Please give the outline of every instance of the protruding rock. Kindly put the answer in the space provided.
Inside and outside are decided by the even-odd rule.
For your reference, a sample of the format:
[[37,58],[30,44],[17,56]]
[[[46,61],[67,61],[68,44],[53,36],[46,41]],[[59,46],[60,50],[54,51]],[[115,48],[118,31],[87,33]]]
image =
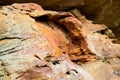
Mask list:
[[[117,79],[119,80],[119,66],[115,66],[119,59],[118,60],[120,50],[119,46],[120,46],[119,44],[114,44],[111,38],[107,34],[112,35],[112,32],[107,29],[107,27],[103,25],[93,24],[92,22],[82,18],[75,18],[71,13],[67,12],[62,12],[48,11],[44,10],[39,6],[37,4],[29,3],[30,4],[25,3],[23,4],[14,4],[10,6],[3,6],[0,10],[0,25],[1,23],[0,32],[0,80],[97,80],[95,79],[100,80],[101,79],[106,80],[114,78],[113,80]],[[99,59],[107,62],[108,63],[104,63],[100,61],[99,60]],[[77,64],[84,64],[84,65],[83,69],[80,65]],[[99,70],[101,67],[105,67],[103,69]],[[102,73],[109,73],[104,75]],[[104,78],[100,78],[100,76],[102,77]],[[113,59],[114,56],[115,59]],[[109,76],[112,75],[112,77]],[[118,59],[117,61],[116,58]]]

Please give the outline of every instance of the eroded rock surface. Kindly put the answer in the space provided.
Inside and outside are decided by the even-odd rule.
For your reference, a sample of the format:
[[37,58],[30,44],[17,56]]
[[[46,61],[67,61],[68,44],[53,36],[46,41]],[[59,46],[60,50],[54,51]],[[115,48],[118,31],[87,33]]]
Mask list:
[[[29,15],[30,12],[37,10],[45,12],[39,7],[34,9],[33,7],[39,6],[35,4],[14,4],[11,6],[2,7],[0,13],[0,22],[1,26],[0,31],[0,58],[1,66],[0,79],[3,80],[74,80],[72,79],[79,80],[79,79],[86,80],[94,80],[90,75],[77,65],[73,64],[67,56],[67,54],[63,54],[61,49],[58,46],[64,47],[64,45],[67,41],[68,40],[64,39],[65,37],[63,32],[58,30],[58,29],[53,30],[48,23],[50,21],[43,21],[35,22],[35,19],[31,18]],[[61,44],[64,43],[63,45]],[[63,35],[63,39],[62,37]]]
[[85,15],[88,19],[91,19],[95,21],[95,23],[102,23],[106,25],[112,30],[113,30],[114,33],[119,42],[120,42],[120,27],[119,29],[120,25],[120,15],[119,17],[120,11],[120,5],[119,7],[120,3],[120,0],[91,0],[93,1],[89,0],[75,0],[77,1],[71,0],[48,0],[50,1],[46,0],[1,0],[0,3],[2,5],[15,3],[22,2],[20,3],[25,2],[31,2],[39,4],[45,8],[45,9],[58,10],[69,10],[75,8],[77,8],[82,11],[80,12]]
[[[112,32],[104,25],[93,24],[92,22],[80,17],[78,19],[74,17],[74,15],[68,12],[60,12],[44,10],[38,5],[33,3],[25,3],[23,4],[14,4],[10,6],[5,6],[1,7],[0,12],[0,67],[0,80],[118,80],[120,79],[119,74],[120,65],[119,60],[120,54],[120,49],[119,44],[114,44],[113,41],[115,39],[110,39],[111,34],[113,36]],[[104,73],[105,69],[107,74],[103,75],[102,72]],[[101,72],[100,67],[104,67]],[[94,69],[99,71],[98,72],[94,71]],[[100,74],[103,78],[100,79]],[[84,64],[81,66],[77,64],[79,64]],[[104,63],[100,62],[102,61],[106,62]]]

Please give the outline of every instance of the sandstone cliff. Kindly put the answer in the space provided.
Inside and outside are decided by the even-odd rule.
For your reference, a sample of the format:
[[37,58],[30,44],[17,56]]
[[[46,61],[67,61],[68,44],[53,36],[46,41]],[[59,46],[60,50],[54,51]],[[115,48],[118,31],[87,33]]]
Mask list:
[[32,3],[24,3],[22,4],[14,4],[7,6],[1,6],[0,11],[0,80],[119,80],[120,78],[120,44],[116,43],[115,44],[116,40],[112,31],[107,28],[107,26],[100,24],[93,24],[92,21],[87,20],[84,16],[79,16],[75,17],[74,11],[73,10],[73,14],[69,12],[62,12],[64,11],[59,12],[46,10],[42,9],[42,7],[36,4]]

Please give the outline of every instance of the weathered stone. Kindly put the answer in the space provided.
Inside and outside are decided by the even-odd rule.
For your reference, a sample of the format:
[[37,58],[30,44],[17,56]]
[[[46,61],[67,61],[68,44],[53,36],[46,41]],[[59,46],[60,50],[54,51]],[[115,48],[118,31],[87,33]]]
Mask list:
[[[81,79],[82,80],[94,80],[92,77],[79,66],[71,62],[67,54],[62,54],[67,52],[66,51],[66,45],[67,41],[65,33],[58,28],[59,26],[60,28],[59,24],[58,27],[54,22],[46,21],[39,19],[42,21],[35,21],[35,19],[30,17],[31,16],[35,17],[35,16],[28,14],[34,12],[35,10],[42,11],[43,11],[43,15],[47,13],[40,9],[39,8],[33,9],[31,9],[35,6],[31,4],[14,4],[11,6],[6,6],[2,7],[0,12],[1,18],[0,16],[2,26],[0,26],[4,28],[0,28],[1,33],[0,36],[0,60],[1,64],[0,69],[0,79],[3,80],[73,80],[73,79],[77,80]],[[49,14],[54,12],[51,11]],[[40,15],[37,13],[39,16],[43,16],[41,15]],[[33,6],[28,6],[31,5]],[[54,27],[51,26],[53,25]]]
[[77,8],[82,11],[80,12],[85,15],[88,19],[91,19],[95,21],[95,23],[102,23],[108,26],[114,33],[119,42],[120,38],[119,36],[120,34],[119,35],[120,30],[119,25],[120,27],[120,15],[119,17],[120,11],[119,12],[120,6],[120,1],[118,0],[91,0],[93,1],[89,0],[75,0],[77,1],[71,0],[48,0],[50,1],[46,0],[2,0],[1,2],[0,0],[0,4],[3,5],[8,4],[25,2],[28,3],[26,2],[31,2],[39,4],[46,9],[57,10],[69,10],[73,8]]
[[114,70],[112,69],[110,64],[106,62],[102,61],[97,61],[95,62],[94,62],[83,65],[83,67],[89,74],[93,76],[95,80],[119,80],[120,78],[114,74]]
[[[10,6],[3,6],[0,10],[0,24],[2,25],[0,28],[0,79],[3,80],[113,80],[119,80],[119,66],[115,67],[116,63],[116,62],[120,62],[118,58],[120,54],[119,53],[120,51],[119,44],[115,44],[111,41],[115,40],[110,38],[110,37],[114,37],[112,33],[106,26],[102,25],[94,24],[90,21],[85,19],[78,16],[77,15],[78,19],[74,17],[75,16],[68,12],[59,12],[44,10],[39,6],[36,4],[31,3],[27,4],[23,3],[25,4],[14,4]],[[80,65],[77,64],[84,64],[84,65],[83,69]],[[100,61],[106,61],[107,63],[104,63]],[[100,71],[101,67],[105,67],[102,70],[101,69]],[[102,74],[102,73],[106,73],[107,74]],[[113,58],[114,56],[115,60]],[[110,64],[108,64],[109,61]],[[118,60],[115,59],[117,58]]]
[[113,42],[115,41],[114,36],[114,35],[111,30],[110,30],[104,25],[93,24],[91,21],[87,20],[86,19],[82,17],[81,19],[79,16],[77,20],[73,15],[72,15],[69,13],[61,13],[57,14],[51,15],[50,20],[53,20],[59,23],[60,24],[64,25],[67,29],[69,34],[69,36],[71,39],[69,43],[68,44],[68,49],[69,49],[68,53],[70,56],[72,60],[76,62],[77,60],[80,61],[86,62],[88,61],[95,60],[97,56],[97,58],[102,58],[114,56],[120,56],[120,50],[119,46],[120,46],[119,44],[114,44]]

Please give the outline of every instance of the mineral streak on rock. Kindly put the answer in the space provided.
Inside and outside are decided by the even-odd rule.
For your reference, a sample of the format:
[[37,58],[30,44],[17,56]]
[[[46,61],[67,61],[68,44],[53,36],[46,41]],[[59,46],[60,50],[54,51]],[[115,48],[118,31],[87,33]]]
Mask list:
[[111,30],[110,30],[104,25],[93,24],[91,21],[87,20],[83,17],[79,17],[79,15],[77,20],[72,14],[64,12],[64,14],[62,11],[62,13],[51,15],[50,20],[53,20],[59,23],[60,24],[64,25],[67,29],[69,36],[70,39],[68,45],[67,43],[68,50],[69,48],[68,53],[73,61],[79,63],[79,61],[87,62],[88,61],[95,60],[97,58],[101,58],[113,56],[119,56],[120,50],[119,46],[120,46],[119,44],[114,44],[113,42],[115,41],[114,36]]
[[[14,4],[10,6],[5,6],[1,8],[0,13],[0,25],[1,23],[0,30],[0,64],[1,62],[0,69],[0,80],[75,80],[94,80],[86,71],[77,65],[71,62],[67,54],[62,54],[67,52],[66,51],[68,50],[64,49],[67,47],[66,44],[68,40],[67,40],[64,32],[57,28],[59,27],[53,23],[55,22],[45,21],[41,19],[43,18],[36,20],[34,18],[30,17],[32,12],[39,11],[43,11],[43,15],[46,14],[43,9],[39,6],[35,4]],[[54,29],[50,26],[54,25]],[[50,13],[48,14],[52,13],[54,12],[48,12]]]
[[[113,80],[119,80],[119,61],[118,56],[119,58],[119,50],[120,52],[119,44],[114,44],[110,38],[105,34],[110,33],[108,28],[107,27],[102,25],[94,24],[90,21],[89,21],[84,18],[75,18],[71,13],[67,12],[59,12],[44,10],[39,5],[31,3],[17,4],[18,3],[15,4],[1,7],[0,12],[0,80]],[[107,76],[101,75],[102,73],[101,71],[96,72],[95,70],[100,69],[100,67],[106,67],[102,69],[103,72],[107,69],[106,73],[108,72]],[[100,79],[99,75],[105,77],[101,78]],[[111,58],[114,56],[115,60]],[[85,64],[82,63],[88,62],[90,62]],[[79,64],[83,64],[82,66],[78,65]],[[115,66],[117,62],[118,64],[117,66]],[[100,61],[98,60],[99,58],[100,56]],[[107,28],[107,32],[105,31]],[[101,62],[103,61],[104,63]]]

